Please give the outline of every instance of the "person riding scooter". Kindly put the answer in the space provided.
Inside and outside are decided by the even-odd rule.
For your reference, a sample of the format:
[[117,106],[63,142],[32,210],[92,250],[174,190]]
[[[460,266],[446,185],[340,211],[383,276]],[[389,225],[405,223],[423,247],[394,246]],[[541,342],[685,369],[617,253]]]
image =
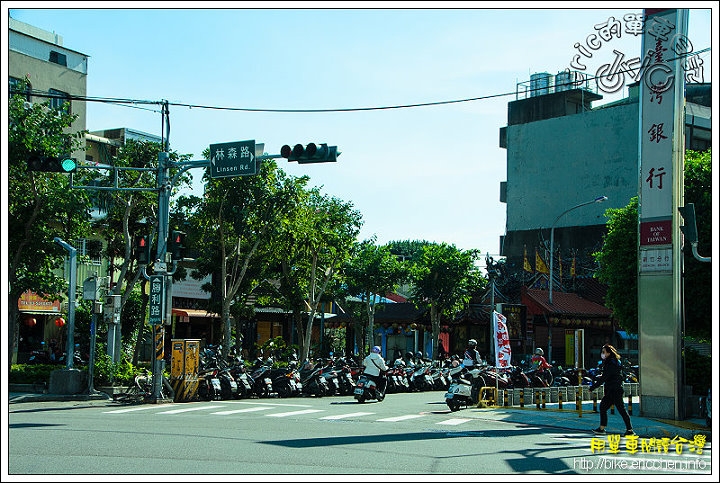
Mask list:
[[380,353],[382,349],[378,346],[374,346],[370,354],[364,358],[363,363],[364,369],[363,373],[373,380],[374,380],[381,395],[384,395],[387,384],[387,380],[385,373],[389,369]]

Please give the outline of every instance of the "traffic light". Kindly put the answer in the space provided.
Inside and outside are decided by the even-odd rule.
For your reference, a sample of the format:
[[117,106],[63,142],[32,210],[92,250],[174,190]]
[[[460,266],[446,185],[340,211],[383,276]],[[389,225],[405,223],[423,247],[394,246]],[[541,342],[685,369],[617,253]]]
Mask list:
[[77,160],[69,155],[57,156],[48,156],[35,152],[30,154],[27,163],[28,171],[47,172],[72,173],[76,171],[77,165]]
[[291,161],[296,161],[300,164],[331,162],[335,162],[340,154],[337,151],[337,146],[329,146],[326,144],[320,144],[310,143],[306,146],[297,143],[292,149],[289,145],[283,145],[281,149],[281,156]]
[[151,250],[150,243],[150,239],[148,235],[142,235],[136,237],[135,242],[135,252],[138,264],[142,265],[146,265],[150,262]]
[[678,209],[684,220],[684,225],[679,227],[684,235],[687,242],[694,243],[698,243],[698,236],[695,213],[694,203],[687,203],[685,207],[679,205]]
[[171,260],[181,260],[184,258],[185,246],[185,240],[186,234],[181,231],[173,230],[170,239],[168,243],[168,250],[171,254]]

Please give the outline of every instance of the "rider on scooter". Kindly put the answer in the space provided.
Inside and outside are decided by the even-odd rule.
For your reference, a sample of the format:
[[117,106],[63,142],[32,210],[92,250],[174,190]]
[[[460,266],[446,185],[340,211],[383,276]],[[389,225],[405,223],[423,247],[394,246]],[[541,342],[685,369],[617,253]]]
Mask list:
[[364,358],[363,362],[364,370],[364,374],[373,380],[374,380],[380,393],[384,395],[387,384],[387,379],[384,373],[389,369],[380,353],[382,349],[378,346],[374,346],[370,354]]
[[472,370],[476,366],[482,366],[484,363],[479,353],[476,348],[477,346],[477,341],[474,339],[469,339],[466,349],[463,356],[463,366],[470,370]]

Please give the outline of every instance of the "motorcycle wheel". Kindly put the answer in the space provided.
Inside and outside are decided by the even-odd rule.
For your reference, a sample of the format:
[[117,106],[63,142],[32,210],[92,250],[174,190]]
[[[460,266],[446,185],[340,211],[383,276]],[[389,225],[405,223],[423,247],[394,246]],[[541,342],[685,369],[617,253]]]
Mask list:
[[290,384],[279,384],[276,388],[277,393],[279,398],[286,398],[291,396],[292,395],[292,391],[289,385]]
[[360,395],[356,396],[356,401],[357,399],[358,403],[365,403],[366,399],[364,394],[362,395]]
[[382,402],[384,400],[385,396],[385,394],[382,394],[377,396],[377,400],[378,402]]
[[447,399],[446,402],[449,408],[452,412],[457,412],[460,408],[460,403],[457,401],[453,399]]

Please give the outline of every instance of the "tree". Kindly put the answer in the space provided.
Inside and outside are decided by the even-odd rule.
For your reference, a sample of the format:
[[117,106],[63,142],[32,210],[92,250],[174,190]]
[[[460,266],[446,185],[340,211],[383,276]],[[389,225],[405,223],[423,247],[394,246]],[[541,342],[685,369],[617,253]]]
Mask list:
[[[85,236],[89,233],[90,205],[87,195],[81,190],[70,190],[69,177],[63,173],[41,172],[28,172],[27,161],[33,151],[49,156],[56,156],[81,149],[85,131],[68,132],[76,115],[69,115],[65,109],[51,109],[49,101],[27,105],[23,95],[14,94],[9,98],[8,161],[8,243],[7,247],[9,302],[8,307],[9,365],[17,356],[19,325],[17,300],[25,291],[30,290],[50,300],[57,299],[67,292],[67,281],[55,272],[62,268],[66,254],[62,247],[54,243],[54,238],[59,237],[68,242]],[[24,92],[26,86],[20,85],[16,92]]]
[[[592,255],[600,266],[595,276],[608,286],[605,303],[611,309],[618,325],[628,332],[637,333],[638,306],[637,289],[638,265],[638,198],[634,197],[626,207],[606,210],[607,230],[601,250]],[[711,337],[711,318],[707,315],[712,303],[711,264],[700,262],[694,259],[689,243],[684,246],[684,283],[685,333],[702,339]],[[686,204],[691,202],[695,204],[699,241],[698,250],[700,254],[709,253],[712,241],[711,194],[711,151],[699,152],[688,150],[685,155],[684,184]]]
[[352,296],[359,296],[362,300],[367,317],[365,345],[369,352],[369,347],[373,345],[372,340],[376,302],[375,294],[384,295],[389,292],[394,292],[400,283],[406,279],[409,275],[406,265],[391,253],[389,246],[376,246],[373,240],[366,240],[355,244],[352,257],[347,262],[343,272],[347,293]]
[[223,324],[223,357],[226,357],[231,344],[231,307],[245,305],[245,301],[257,284],[264,279],[270,264],[266,255],[269,245],[275,241],[286,222],[286,213],[297,201],[308,178],[290,178],[271,160],[262,162],[258,175],[214,179],[207,182],[204,198],[195,200],[195,211],[189,218],[195,232],[193,243],[198,249],[197,268],[193,275],[199,279],[209,274],[216,274],[220,283],[207,286],[219,305]]
[[[353,209],[352,205],[337,198],[321,194],[318,188],[312,188],[289,215],[280,240],[281,251],[276,251],[279,255],[281,274],[279,292],[284,300],[284,306],[291,311],[298,333],[300,344],[300,361],[309,358],[313,324],[321,301],[332,283],[337,283],[340,269],[344,266],[348,259],[362,223],[360,213]],[[302,313],[307,313],[307,320],[305,324],[301,323]]]
[[[148,298],[145,292],[146,281],[143,276],[142,266],[137,264],[136,256],[133,252],[133,242],[137,236],[155,234],[158,230],[158,203],[156,171],[137,171],[132,168],[157,168],[159,153],[163,150],[159,142],[128,139],[119,149],[116,156],[106,162],[121,171],[95,170],[96,175],[93,180],[93,185],[100,187],[116,187],[120,189],[91,191],[96,205],[103,208],[104,215],[93,225],[97,232],[103,235],[107,243],[106,255],[113,270],[119,272],[114,287],[110,293],[121,296],[121,312],[124,312],[126,304],[136,285],[140,282],[143,299],[143,309],[147,308]],[[131,335],[136,335],[133,361],[137,361],[139,346],[143,339],[144,317],[133,318],[129,320],[121,315],[120,337],[115,340],[115,348],[107,350],[114,355],[114,362],[119,361],[123,338],[127,340]],[[169,159],[175,162],[187,161],[191,156],[170,152]],[[182,186],[174,186],[172,190],[177,190],[184,185],[189,186],[189,177],[185,175],[178,178]],[[150,243],[152,246],[155,237],[151,235]],[[122,190],[124,187],[136,191]]]
[[453,245],[444,244],[425,244],[419,257],[414,263],[411,273],[411,279],[413,286],[412,301],[419,305],[429,306],[433,337],[433,360],[438,358],[438,342],[440,330],[440,321],[442,316],[453,316],[468,303],[472,294],[480,290],[483,284],[483,279],[475,262],[478,258],[477,252],[473,250],[464,251],[457,248]]
[[617,321],[618,326],[631,333],[637,333],[638,305],[637,287],[638,257],[637,249],[638,245],[638,196],[631,199],[627,206],[620,208],[610,208],[605,211],[607,231],[603,239],[602,249],[593,255],[599,267],[594,276],[607,285],[605,303],[613,312],[613,318]]

